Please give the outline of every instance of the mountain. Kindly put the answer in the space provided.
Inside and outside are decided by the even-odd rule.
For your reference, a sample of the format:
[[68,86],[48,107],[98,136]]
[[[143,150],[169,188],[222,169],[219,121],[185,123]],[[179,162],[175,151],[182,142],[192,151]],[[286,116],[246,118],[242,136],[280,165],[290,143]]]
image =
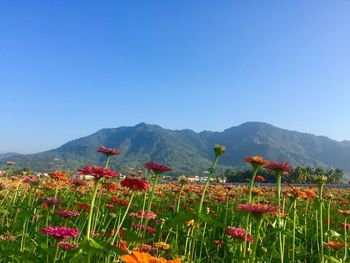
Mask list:
[[3,159],[5,159],[10,158],[14,156],[18,156],[22,154],[16,153],[8,152],[10,153],[0,153],[0,160]]
[[[267,159],[279,161],[286,161],[294,165],[326,166],[339,168],[350,172],[350,141],[337,142],[326,137],[286,130],[278,128],[266,123],[256,122],[248,122],[241,125],[227,129],[222,132],[205,131],[198,133],[191,130],[172,130],[161,128],[160,126],[141,123],[133,127],[126,127],[102,129],[92,135],[71,141],[56,149],[36,154],[17,156],[10,159],[17,162],[16,166],[30,168],[38,171],[58,169],[76,169],[85,164],[96,165],[102,165],[105,157],[96,151],[98,147],[103,146],[120,149],[123,154],[112,158],[111,167],[118,170],[128,167],[141,167],[143,163],[152,160],[172,167],[176,174],[187,173],[200,173],[207,169],[214,156],[213,147],[216,143],[226,146],[226,152],[220,160],[221,167],[236,166],[244,166],[243,158],[249,155],[260,155]],[[6,159],[0,160],[0,164],[5,165]]]

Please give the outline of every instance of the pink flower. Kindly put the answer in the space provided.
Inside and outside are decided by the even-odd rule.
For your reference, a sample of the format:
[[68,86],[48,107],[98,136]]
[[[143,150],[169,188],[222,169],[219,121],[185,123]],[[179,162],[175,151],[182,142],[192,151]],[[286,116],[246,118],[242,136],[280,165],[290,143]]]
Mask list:
[[62,210],[60,210],[56,212],[57,215],[62,217],[67,218],[79,216],[80,213],[76,211]]
[[269,163],[265,165],[265,169],[266,168],[272,172],[276,174],[281,174],[286,175],[290,173],[293,167],[286,162],[280,162],[270,161]]
[[33,176],[24,176],[23,179],[23,183],[26,183],[34,185],[39,183],[39,181],[36,176],[32,175]]
[[39,199],[39,203],[42,204],[46,204],[44,205],[51,206],[61,204],[61,200],[57,198],[53,197],[49,197],[45,198]]
[[71,179],[68,181],[76,187],[83,186],[84,186],[88,183],[84,180],[76,178],[72,179]]
[[147,181],[136,178],[125,178],[121,183],[122,186],[127,187],[133,190],[146,191],[148,190],[149,186],[148,182]]
[[132,227],[137,228],[144,230],[148,231],[146,232],[155,233],[156,231],[156,229],[149,226],[145,227],[147,226],[142,225],[139,223],[135,224],[133,224]]
[[76,230],[69,227],[44,227],[46,228],[42,228],[42,232],[47,235],[50,235],[56,238],[66,239],[71,237],[75,237],[76,238],[79,234],[80,233]]
[[102,153],[103,153],[108,156],[117,155],[118,155],[122,152],[118,149],[107,148],[103,146],[101,147],[96,151]]
[[63,241],[59,241],[61,242],[58,242],[58,247],[59,247],[66,251],[75,249],[79,247],[79,245],[77,244]]
[[143,210],[142,210],[137,213],[129,213],[129,216],[139,218],[139,219],[146,218],[151,219],[155,219],[157,215],[154,212],[150,211],[147,215],[147,212]]
[[154,173],[159,174],[163,172],[167,172],[172,171],[172,169],[166,166],[153,162],[149,162],[144,164],[144,167],[149,170],[152,170]]
[[269,213],[273,213],[278,211],[279,210],[279,206],[269,206],[261,204],[238,204],[237,207],[237,211],[244,211],[250,213],[254,216],[261,216],[264,214]]
[[[230,235],[230,236],[235,238],[244,240],[245,238],[246,233],[244,228],[237,228],[229,226],[224,232],[225,234]],[[253,236],[251,234],[247,234],[246,240],[250,243],[253,243]]]
[[119,175],[117,172],[107,169],[100,167],[93,166],[93,167],[87,165],[86,164],[84,168],[79,170],[79,173],[83,175],[90,175],[96,178],[97,179],[99,179],[103,177],[107,179],[112,178],[110,177],[115,177]]

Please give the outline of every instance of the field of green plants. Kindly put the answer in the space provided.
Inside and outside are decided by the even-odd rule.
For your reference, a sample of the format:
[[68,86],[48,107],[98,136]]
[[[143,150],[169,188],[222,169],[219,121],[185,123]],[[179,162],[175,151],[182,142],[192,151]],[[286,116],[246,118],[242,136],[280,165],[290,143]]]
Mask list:
[[[317,176],[317,186],[308,188],[282,187],[283,177],[293,170],[289,163],[268,161],[259,156],[248,156],[244,161],[251,166],[251,178],[248,185],[228,185],[212,183],[210,179],[215,176],[215,169],[225,151],[224,146],[214,145],[215,158],[209,170],[208,181],[203,185],[190,184],[184,176],[170,183],[162,183],[162,178],[172,168],[153,162],[145,163],[142,169],[130,169],[130,174],[120,180],[118,172],[109,169],[110,158],[118,158],[119,150],[102,147],[97,150],[106,156],[106,163],[104,167],[83,166],[76,174],[70,175],[62,171],[52,172],[49,177],[21,176],[6,174],[0,179],[0,262],[125,262],[129,263],[204,262],[350,262],[348,254],[348,237],[350,226],[349,190],[323,188],[327,181],[327,176]],[[258,174],[263,169],[277,177],[276,187],[263,187],[264,178]]]

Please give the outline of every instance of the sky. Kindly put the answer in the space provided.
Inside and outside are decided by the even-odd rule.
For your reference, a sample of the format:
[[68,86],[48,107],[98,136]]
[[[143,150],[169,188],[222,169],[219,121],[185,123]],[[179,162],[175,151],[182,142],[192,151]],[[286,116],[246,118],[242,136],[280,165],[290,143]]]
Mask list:
[[64,0],[38,1],[2,0],[0,5],[0,152],[34,153],[55,148],[71,140],[89,135],[101,129],[135,125],[141,122],[159,125],[164,128],[220,131],[250,121],[263,121],[281,128],[322,135],[338,140],[350,140],[350,1],[297,0],[293,1],[234,1],[180,0],[174,1]]

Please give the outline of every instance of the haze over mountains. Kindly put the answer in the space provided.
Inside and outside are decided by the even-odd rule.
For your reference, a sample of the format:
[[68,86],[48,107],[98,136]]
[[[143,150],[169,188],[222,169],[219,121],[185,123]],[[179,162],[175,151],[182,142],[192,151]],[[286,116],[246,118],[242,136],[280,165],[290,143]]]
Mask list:
[[[111,168],[118,169],[129,167],[142,167],[143,163],[152,160],[172,167],[175,174],[187,174],[200,173],[207,169],[214,156],[213,147],[216,143],[226,146],[226,151],[220,161],[221,166],[232,166],[239,167],[244,166],[243,158],[249,155],[260,155],[269,160],[286,161],[295,166],[299,165],[306,166],[328,166],[342,169],[348,172],[350,171],[350,141],[339,142],[326,137],[286,130],[278,128],[266,123],[256,122],[248,122],[241,125],[229,128],[221,132],[204,131],[199,133],[187,129],[183,130],[173,130],[165,129],[159,126],[142,123],[132,127],[125,127],[102,129],[91,135],[71,141],[56,149],[29,155],[11,156],[10,160],[17,161],[16,167],[26,167],[38,171],[61,169],[77,169],[85,164],[94,165],[102,165],[105,157],[96,151],[98,147],[102,146],[121,149],[122,155],[112,158]],[[8,158],[0,159],[0,165],[5,165]]]

